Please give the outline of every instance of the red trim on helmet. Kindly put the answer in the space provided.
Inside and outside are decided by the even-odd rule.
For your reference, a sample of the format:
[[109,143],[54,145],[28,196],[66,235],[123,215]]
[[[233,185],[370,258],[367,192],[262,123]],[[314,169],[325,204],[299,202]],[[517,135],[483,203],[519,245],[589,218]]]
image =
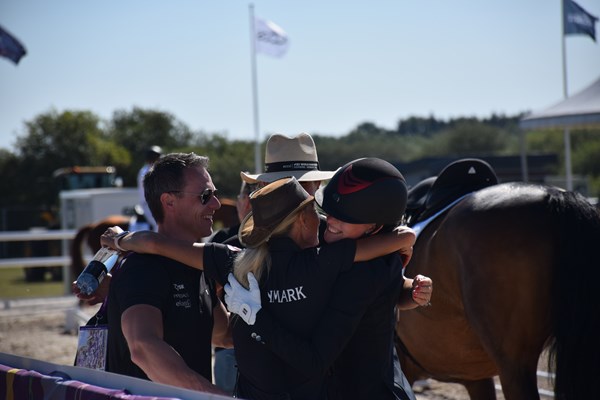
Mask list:
[[358,192],[365,189],[369,187],[375,183],[383,180],[392,179],[399,179],[401,178],[390,176],[384,176],[371,181],[362,179],[357,177],[352,173],[352,169],[353,165],[349,165],[341,174],[338,180],[337,188],[337,192],[342,195],[344,195]]
[[363,180],[353,175],[352,170],[352,165],[349,165],[342,173],[338,181],[337,189],[340,194],[344,195],[357,192],[362,190],[368,187],[374,183],[374,182]]

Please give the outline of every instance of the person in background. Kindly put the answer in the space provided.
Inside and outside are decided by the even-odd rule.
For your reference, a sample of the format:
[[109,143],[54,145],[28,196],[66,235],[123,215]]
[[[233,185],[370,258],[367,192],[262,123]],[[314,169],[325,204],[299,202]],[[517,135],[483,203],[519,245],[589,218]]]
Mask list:
[[[230,348],[232,343],[227,312],[216,294],[216,284],[201,271],[164,257],[134,253],[129,254],[111,280],[107,299],[108,331],[108,356],[107,371],[122,374],[189,389],[221,394],[227,394],[212,384],[212,344]],[[208,158],[189,153],[173,153],[161,157],[146,174],[143,184],[148,205],[158,224],[158,232],[165,237],[192,242],[199,241],[212,233],[213,214],[221,205],[216,195],[216,189],[208,172]]]
[[316,146],[312,137],[306,133],[301,133],[293,137],[277,133],[270,136],[266,143],[264,172],[257,174],[250,174],[246,172],[241,172],[241,176],[242,180],[248,183],[255,184],[259,187],[285,177],[295,177],[310,195],[314,195],[322,182],[331,178],[336,171],[321,171],[320,168]]
[[[216,385],[230,394],[233,394],[237,377],[237,372],[235,356],[235,352],[233,348],[214,347],[214,379]],[[251,210],[249,199],[249,195],[256,189],[256,185],[242,181],[239,193],[236,200],[236,206],[238,218],[240,222],[245,218]],[[209,242],[220,243],[227,243],[241,248],[241,245],[237,239],[240,223],[229,227],[223,228],[215,233],[209,240]]]
[[[263,292],[255,285],[249,292],[234,279],[230,279],[230,286],[225,287],[227,304],[231,312],[238,314],[246,321],[246,315],[256,315],[252,331],[261,338],[261,343],[301,374],[324,386],[321,390],[313,389],[312,394],[301,398],[354,399],[414,399],[414,394],[401,372],[394,348],[395,322],[395,308],[407,309],[428,305],[432,291],[432,279],[420,275],[410,280],[403,276],[402,269],[413,253],[409,251],[402,254],[396,253],[358,264],[352,269],[340,275],[332,288],[331,297],[318,322],[308,334],[302,335],[272,313],[268,307],[266,311],[252,300],[266,299],[257,291]],[[343,240],[374,236],[394,229],[403,216],[407,194],[404,179],[394,166],[381,159],[366,158],[353,161],[340,168],[328,184],[317,192],[316,201],[327,215],[327,229],[324,235],[325,242],[329,244]],[[325,383],[318,381],[323,375],[328,377]],[[243,304],[245,309],[237,308]]]
[[[248,183],[242,180],[239,193],[236,199],[236,208],[238,219],[238,224],[223,228],[213,234],[209,239],[210,242],[223,243],[231,239],[237,239],[238,232],[241,222],[244,218],[251,210],[249,199],[249,195],[257,188],[257,184]],[[239,248],[239,243],[235,243],[227,242],[230,244],[237,245]]]
[[[152,146],[145,151],[145,162],[138,172],[137,179],[137,185],[139,197],[139,205],[141,208],[143,214],[143,218],[148,224],[150,229],[156,231],[157,229],[157,224],[149,208],[145,197],[143,180],[150,167],[162,156],[162,148],[158,146]],[[139,214],[139,208],[136,208],[136,213]],[[141,219],[138,215],[138,219],[141,220]]]

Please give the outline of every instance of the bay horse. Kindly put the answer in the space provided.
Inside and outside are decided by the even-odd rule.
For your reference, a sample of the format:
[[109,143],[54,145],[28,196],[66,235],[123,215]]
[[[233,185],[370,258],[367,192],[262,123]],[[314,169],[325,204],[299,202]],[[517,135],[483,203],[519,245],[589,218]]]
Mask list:
[[468,194],[422,229],[416,241],[413,256],[405,271],[406,276],[412,277],[420,273],[433,279],[434,288],[430,306],[399,313],[396,328],[397,349],[403,370],[411,384],[416,380],[430,377],[439,381],[461,383],[466,387],[471,399],[496,399],[493,377],[498,375],[506,400],[539,399],[536,374],[539,357],[545,349],[549,350],[549,367],[555,372],[554,391],[557,399],[584,399],[597,398],[598,388],[593,386],[600,373],[600,300],[597,295],[600,278],[600,212],[581,195],[556,188],[534,184],[518,183],[501,183],[482,188]]

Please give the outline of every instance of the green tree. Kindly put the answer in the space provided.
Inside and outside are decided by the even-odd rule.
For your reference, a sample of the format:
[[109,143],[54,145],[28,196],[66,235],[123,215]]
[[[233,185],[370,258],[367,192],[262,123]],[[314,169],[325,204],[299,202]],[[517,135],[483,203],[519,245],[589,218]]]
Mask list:
[[[592,196],[600,196],[600,129],[595,128],[593,129],[572,129],[570,133],[571,143],[571,148],[572,170],[573,174],[588,177],[590,182],[589,193]],[[527,132],[526,137],[528,153],[555,153],[559,155],[560,165],[560,169],[564,174],[565,168],[565,158],[564,131],[561,129],[548,129],[536,131]]]
[[55,170],[59,168],[78,165],[94,166],[105,165],[114,165],[116,160],[128,162],[129,156],[125,150],[111,142],[100,127],[100,119],[92,113],[87,111],[64,111],[60,113],[54,110],[38,115],[33,121],[25,122],[27,132],[24,136],[17,138],[16,147],[18,157],[20,161],[19,177],[21,182],[29,183],[27,190],[23,195],[23,202],[39,206],[46,205],[55,205],[57,201],[58,191],[52,175]]
[[508,148],[515,147],[518,139],[516,135],[511,136],[509,133],[477,121],[465,120],[455,122],[448,129],[441,132],[432,137],[430,142],[423,149],[424,152],[423,157],[432,156],[439,156],[450,155],[460,157],[493,155],[494,154],[506,154]]
[[392,162],[413,160],[428,139],[417,135],[398,135],[393,131],[378,127],[371,123],[363,123],[344,137],[337,138],[312,134],[318,151],[320,164],[322,170],[333,170],[346,163],[355,159],[365,157],[378,157]]
[[144,163],[145,150],[154,145],[161,146],[166,153],[190,146],[197,140],[199,135],[193,133],[186,124],[178,120],[170,113],[154,110],[148,110],[135,107],[130,111],[118,110],[113,113],[112,119],[109,123],[107,136],[115,143],[127,150],[131,157],[120,164],[119,173],[123,178],[125,186],[136,186],[137,173]]
[[418,117],[410,117],[404,120],[399,120],[396,132],[400,135],[413,135],[430,136],[438,132],[448,126],[445,122],[438,120],[432,115],[426,118]]
[[0,149],[0,175],[3,177],[0,180],[0,192],[3,194],[0,197],[0,207],[5,207],[23,203],[26,199],[23,191],[17,191],[16,188],[22,187],[22,180],[23,176],[20,174],[21,168],[21,163],[18,157],[14,154],[5,149]]
[[211,176],[222,197],[235,198],[239,192],[241,182],[240,171],[254,171],[254,143],[247,141],[228,141],[225,135],[219,134],[205,137],[197,142],[197,145],[189,148],[185,151],[193,151],[198,154],[205,155],[210,158],[210,170]]

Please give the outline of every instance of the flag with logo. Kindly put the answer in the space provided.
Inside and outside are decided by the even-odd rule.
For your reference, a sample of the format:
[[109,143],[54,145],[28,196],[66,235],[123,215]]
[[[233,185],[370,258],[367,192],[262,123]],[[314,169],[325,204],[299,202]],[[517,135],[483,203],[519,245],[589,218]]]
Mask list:
[[595,29],[595,24],[598,20],[598,18],[590,14],[576,3],[571,0],[563,0],[564,35],[575,34],[584,34],[589,36],[596,42]]
[[22,57],[26,54],[26,50],[20,42],[4,29],[0,25],[0,56],[6,57],[12,61],[17,65]]
[[287,52],[289,45],[289,40],[285,31],[273,22],[265,20],[259,18],[255,18],[254,28],[255,40],[255,51],[258,53],[262,53],[274,57],[280,58]]

